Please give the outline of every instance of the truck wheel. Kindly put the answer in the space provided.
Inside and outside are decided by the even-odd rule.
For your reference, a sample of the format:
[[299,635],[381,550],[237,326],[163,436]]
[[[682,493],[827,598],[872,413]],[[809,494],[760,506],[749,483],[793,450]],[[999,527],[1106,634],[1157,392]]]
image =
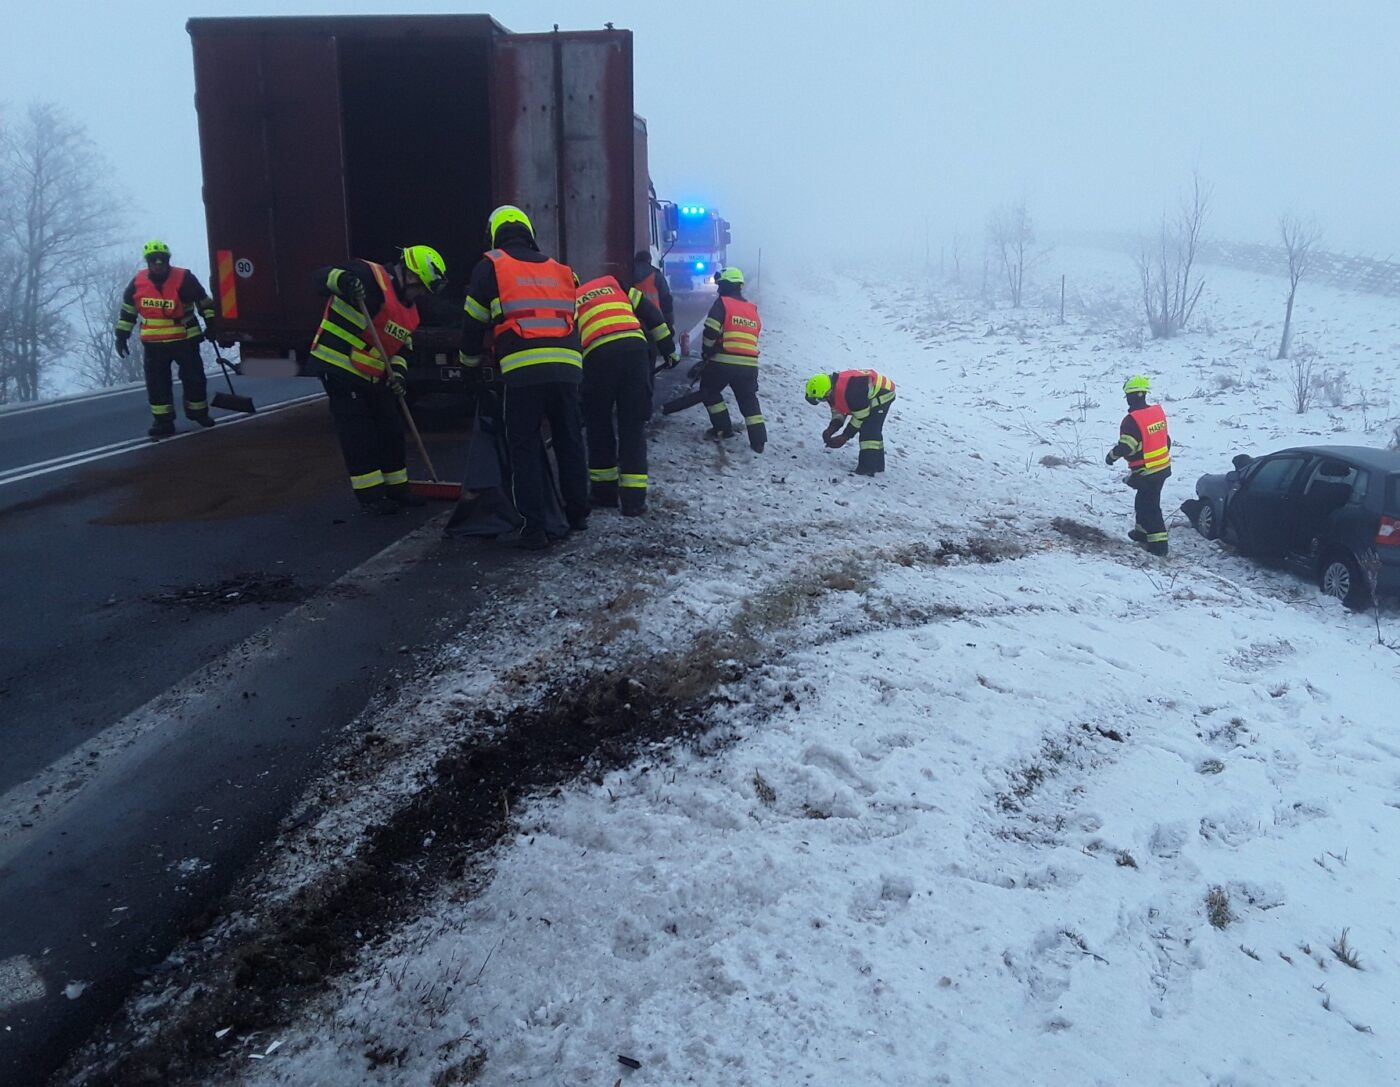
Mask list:
[[1358,564],[1351,556],[1340,553],[1332,553],[1322,563],[1319,575],[1319,585],[1324,593],[1341,601],[1345,607],[1351,610],[1365,610],[1371,603],[1370,589],[1365,577]]

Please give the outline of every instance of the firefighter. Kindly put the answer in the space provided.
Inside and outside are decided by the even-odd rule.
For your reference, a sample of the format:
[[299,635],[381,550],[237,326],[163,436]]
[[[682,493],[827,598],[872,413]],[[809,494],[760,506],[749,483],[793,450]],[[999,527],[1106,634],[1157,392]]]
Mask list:
[[582,402],[587,440],[591,506],[618,508],[625,517],[645,514],[648,481],[645,427],[650,408],[651,345],[655,347],[671,368],[680,361],[671,328],[655,305],[635,286],[625,292],[615,277],[603,275],[577,287],[577,321],[583,358]]
[[723,394],[725,387],[732,387],[739,409],[743,414],[751,449],[762,453],[766,442],[766,428],[757,394],[761,323],[756,305],[742,298],[743,274],[737,267],[729,267],[717,274],[718,296],[705,320],[702,346],[700,392],[711,421],[709,436],[724,438],[732,436],[734,432]]
[[[412,349],[412,334],[421,321],[417,301],[446,288],[445,263],[437,251],[423,244],[406,247],[392,267],[358,259],[318,269],[314,280],[317,292],[328,299],[312,345],[310,371],[321,379],[354,493],[365,512],[377,515],[394,515],[404,506],[422,505],[423,500],[409,492],[403,422],[398,399],[406,395],[404,348]],[[362,310],[368,312],[389,360],[381,359]]]
[[640,249],[634,256],[633,275],[634,286],[660,311],[666,324],[674,333],[678,333],[675,323],[673,295],[665,277],[652,263],[649,251]]
[[1166,479],[1171,475],[1170,454],[1171,441],[1165,413],[1160,404],[1147,404],[1150,382],[1146,376],[1134,375],[1123,384],[1128,410],[1121,423],[1119,440],[1105,456],[1105,463],[1111,467],[1119,458],[1127,458],[1131,473],[1125,481],[1135,490],[1136,525],[1128,537],[1156,556],[1168,555],[1168,534],[1161,509],[1161,492]]
[[466,298],[459,361],[468,368],[480,367],[486,333],[492,332],[493,351],[503,386],[503,415],[511,463],[512,498],[523,525],[503,541],[532,551],[546,547],[552,542],[546,528],[549,505],[550,471],[541,440],[541,424],[547,418],[558,468],[564,514],[572,531],[586,529],[589,511],[587,462],[583,442],[579,395],[583,364],[575,313],[575,278],[570,268],[540,253],[529,217],[518,207],[506,205],[496,208],[487,219],[490,249],[472,271]]
[[821,437],[828,448],[840,448],[858,434],[860,438],[858,460],[854,473],[871,477],[885,469],[883,428],[887,414],[896,397],[895,385],[892,380],[872,369],[815,374],[806,381],[805,397],[809,404],[828,403],[831,408],[831,420]]
[[[176,365],[182,385],[185,417],[203,427],[213,427],[216,421],[210,416],[200,339],[215,337],[210,325],[215,315],[214,303],[196,277],[186,268],[171,266],[169,245],[159,240],[150,240],[144,246],[145,269],[137,273],[125,290],[115,332],[117,354],[125,359],[129,353],[129,339],[139,317],[141,324],[140,337],[143,349],[144,375],[153,421],[147,433],[154,439],[175,434],[171,363]],[[195,313],[204,318],[205,327],[202,331]]]

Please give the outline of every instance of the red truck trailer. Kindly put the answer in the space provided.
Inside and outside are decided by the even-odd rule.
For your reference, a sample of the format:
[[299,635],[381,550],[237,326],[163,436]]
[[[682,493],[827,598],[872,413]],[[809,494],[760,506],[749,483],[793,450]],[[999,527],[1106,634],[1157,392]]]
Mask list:
[[292,372],[304,363],[324,302],[314,291],[314,269],[354,257],[390,263],[405,244],[426,243],[440,250],[448,267],[449,291],[425,304],[410,363],[410,386],[415,392],[436,391],[461,381],[455,361],[467,276],[486,247],[485,224],[490,209],[505,202],[521,206],[531,217],[543,250],[573,266],[583,279],[605,273],[629,277],[634,251],[658,245],[657,205],[648,180],[645,121],[633,111],[632,35],[625,30],[513,34],[487,15],[191,18],[197,113],[213,290],[223,323],[250,372]]

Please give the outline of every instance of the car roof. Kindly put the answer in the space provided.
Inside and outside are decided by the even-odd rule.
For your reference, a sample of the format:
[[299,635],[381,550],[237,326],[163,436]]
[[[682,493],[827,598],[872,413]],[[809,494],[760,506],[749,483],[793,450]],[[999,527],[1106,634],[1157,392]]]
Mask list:
[[1400,450],[1392,450],[1353,446],[1308,446],[1277,450],[1273,455],[1288,453],[1299,453],[1334,459],[1348,462],[1356,466],[1383,472],[1400,472]]

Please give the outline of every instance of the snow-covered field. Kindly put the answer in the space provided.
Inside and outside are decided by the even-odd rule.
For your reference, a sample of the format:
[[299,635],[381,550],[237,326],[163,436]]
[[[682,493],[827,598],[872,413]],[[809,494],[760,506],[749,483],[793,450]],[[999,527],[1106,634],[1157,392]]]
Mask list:
[[[413,713],[385,728],[432,733],[433,715],[507,680],[506,666],[605,657],[711,634],[745,657],[714,721],[719,742],[654,752],[623,770],[521,806],[479,892],[450,886],[431,912],[370,951],[295,1030],[233,1046],[228,1078],[256,1084],[755,1084],[1386,1084],[1400,1079],[1400,731],[1393,719],[1400,655],[1378,642],[1374,617],[1348,614],[1296,576],[1253,566],[1196,537],[1171,510],[1232,456],[1304,441],[1385,445],[1400,411],[1391,401],[1400,319],[1394,301],[1302,285],[1295,337],[1331,380],[1307,414],[1293,413],[1288,364],[1270,361],[1283,309],[1283,281],[1210,267],[1194,332],[1170,343],[1140,342],[1132,267],[1120,257],[1061,251],[1043,264],[1044,306],[993,310],[941,281],[795,273],[766,285],[762,391],[771,440],[766,453],[701,441],[702,410],[659,421],[652,441],[653,515],[643,526],[595,516],[595,532],[531,563],[537,591],[502,619],[489,655],[465,653]],[[1101,458],[1116,439],[1124,377],[1149,373],[1171,419],[1175,473],[1165,492],[1173,555],[1152,560],[1127,543],[1132,494]],[[822,448],[825,412],[801,400],[808,372],[870,365],[895,378],[900,393],[886,430],[890,470],[874,482],[849,475],[857,453]],[[638,564],[613,640],[591,646],[590,563],[613,548],[645,556],[649,540],[685,557]],[[1059,272],[1069,277],[1067,322],[1058,324]],[[1396,614],[1381,611],[1382,634],[1397,639]],[[539,624],[541,602],[562,612],[556,624]]]

